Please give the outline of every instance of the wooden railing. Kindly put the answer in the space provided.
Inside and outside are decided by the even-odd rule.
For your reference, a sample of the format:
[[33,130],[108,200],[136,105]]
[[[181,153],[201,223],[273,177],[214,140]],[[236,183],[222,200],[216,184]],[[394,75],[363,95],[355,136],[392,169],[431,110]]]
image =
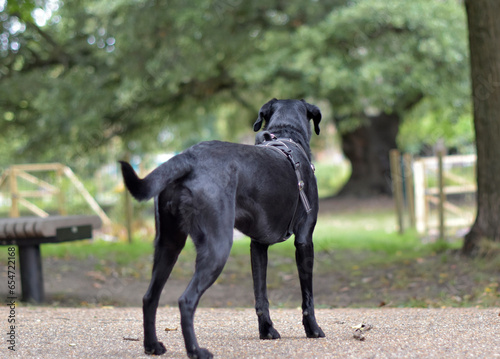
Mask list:
[[[472,224],[474,212],[468,213],[461,208],[448,201],[447,196],[455,194],[474,194],[477,189],[475,178],[466,178],[453,173],[444,167],[458,164],[471,166],[473,175],[475,172],[476,155],[461,155],[445,156],[439,155],[436,157],[422,158],[414,162],[413,166],[413,170],[415,186],[415,212],[417,220],[416,224],[418,232],[426,232],[429,228],[436,227],[436,223],[429,218],[429,204],[437,205],[438,211],[438,221],[437,225],[441,236],[443,236],[445,227],[465,227]],[[427,185],[428,168],[432,168],[438,179],[435,186],[431,187]],[[453,215],[454,218],[445,218],[446,213]],[[454,184],[445,185],[445,180]]]
[[[27,164],[10,166],[0,177],[0,189],[8,186],[8,192],[10,193],[11,203],[9,214],[12,218],[20,216],[20,206],[22,206],[37,216],[42,217],[49,217],[48,213],[34,203],[29,199],[44,197],[57,197],[58,211],[59,215],[67,215],[65,192],[61,189],[63,178],[67,178],[90,207],[94,213],[100,217],[104,225],[110,225],[111,221],[106,214],[70,168],[59,163],[49,163],[45,164]],[[54,172],[56,176],[55,184],[52,184],[32,174],[38,172]],[[36,185],[37,190],[20,190],[19,183],[20,179]]]
[[[409,227],[416,228],[419,233],[427,233],[430,229],[439,228],[439,238],[444,238],[446,228],[459,227],[466,227],[472,224],[474,213],[471,209],[458,206],[450,201],[448,195],[473,195],[476,191],[475,177],[470,175],[466,177],[452,172],[448,168],[458,165],[470,167],[471,174],[475,174],[476,155],[462,155],[446,156],[439,154],[435,157],[429,157],[414,159],[408,155],[402,155],[396,150],[392,150],[390,155],[393,192],[396,209],[398,229],[402,233],[404,229],[404,218],[407,211],[409,219]],[[437,209],[437,217],[429,215],[431,206]],[[435,183],[429,186],[429,182]]]

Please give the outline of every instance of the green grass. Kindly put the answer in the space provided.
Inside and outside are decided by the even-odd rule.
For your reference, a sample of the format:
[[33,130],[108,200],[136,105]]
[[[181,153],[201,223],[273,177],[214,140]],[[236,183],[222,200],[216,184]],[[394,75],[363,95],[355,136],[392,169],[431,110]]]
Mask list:
[[133,263],[144,257],[152,254],[153,250],[152,242],[148,241],[135,240],[132,244],[121,242],[109,242],[97,239],[98,240],[90,241],[69,242],[54,244],[47,244],[42,246],[42,255],[45,257],[51,257],[81,260],[85,260],[89,258],[94,258],[98,261],[102,261],[113,262],[119,265],[125,265]]
[[[402,234],[397,233],[395,217],[393,211],[381,210],[380,212],[367,214],[363,212],[344,214],[337,214],[333,216],[320,217],[315,232],[315,245],[318,250],[345,250],[383,252],[386,259],[394,256],[398,258],[416,258],[433,252],[459,248],[461,244],[457,241],[441,243],[423,244],[417,232],[409,229]],[[442,244],[442,248],[437,247]]]
[[[422,244],[416,232],[408,231],[401,235],[396,232],[395,219],[391,211],[384,211],[375,214],[353,213],[338,215],[320,216],[314,234],[315,252],[328,252],[336,250],[344,250],[382,252],[386,255],[394,256],[399,259],[404,258],[416,258],[438,250],[442,251],[451,248],[458,248],[460,242],[444,243],[444,248],[438,248],[439,244],[428,245]],[[108,242],[101,240],[48,244],[43,246],[43,255],[48,257],[71,258],[82,260],[91,257],[124,265],[138,260],[153,253],[152,239],[141,239],[136,236],[132,244],[121,242]],[[295,249],[292,236],[289,240],[271,247],[272,252],[284,256],[293,256]],[[231,254],[236,256],[249,254],[249,238],[244,238],[234,241]],[[189,239],[183,252],[193,256],[195,252],[193,243]]]

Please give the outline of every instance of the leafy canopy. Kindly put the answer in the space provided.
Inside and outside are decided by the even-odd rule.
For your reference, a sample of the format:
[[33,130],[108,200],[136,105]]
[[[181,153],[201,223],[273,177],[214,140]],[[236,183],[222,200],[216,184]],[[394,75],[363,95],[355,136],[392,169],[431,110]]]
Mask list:
[[464,11],[459,1],[420,0],[416,1],[383,0],[277,1],[208,0],[186,1],[121,0],[110,2],[91,0],[61,2],[56,0],[0,1],[0,94],[0,126],[2,166],[10,162],[56,160],[66,162],[76,158],[86,164],[109,160],[110,154],[101,148],[113,141],[133,152],[143,152],[158,148],[181,148],[205,138],[233,139],[248,130],[258,108],[271,97],[305,97],[328,102],[340,131],[348,131],[362,124],[367,113],[396,112],[414,119],[412,124],[424,119],[436,126],[413,126],[425,140],[434,127],[449,126],[469,113],[468,72]]

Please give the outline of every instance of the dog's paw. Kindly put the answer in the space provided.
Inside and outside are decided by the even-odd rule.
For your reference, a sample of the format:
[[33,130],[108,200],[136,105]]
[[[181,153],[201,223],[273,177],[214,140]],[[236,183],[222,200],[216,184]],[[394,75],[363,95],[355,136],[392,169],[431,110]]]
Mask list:
[[213,354],[211,352],[204,348],[197,348],[199,349],[192,353],[188,353],[188,357],[192,359],[209,359],[213,358]]
[[307,338],[321,338],[325,337],[325,335],[323,331],[318,325],[315,319],[313,318],[308,316],[304,316],[303,321],[304,328],[306,333]]
[[271,326],[266,329],[268,330],[262,331],[260,333],[260,339],[266,340],[279,339],[281,338],[279,332],[273,327]]
[[147,345],[145,343],[145,353],[149,355],[161,355],[165,353],[167,351],[163,343],[159,342],[157,342]]
[[310,331],[306,330],[306,336],[309,338],[324,338],[325,336],[325,335],[321,328],[319,326],[315,329]]

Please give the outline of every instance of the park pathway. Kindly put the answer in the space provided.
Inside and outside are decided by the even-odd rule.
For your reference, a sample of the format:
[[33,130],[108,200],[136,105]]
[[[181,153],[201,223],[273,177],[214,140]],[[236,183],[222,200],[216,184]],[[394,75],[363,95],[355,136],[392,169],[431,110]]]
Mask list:
[[[253,309],[221,309],[199,308],[196,314],[195,324],[200,345],[209,349],[217,358],[354,358],[358,359],[379,358],[500,358],[500,309],[393,309],[389,308],[371,309],[319,309],[316,314],[318,321],[327,337],[323,339],[306,339],[301,324],[301,311],[297,309],[274,309],[271,314],[276,327],[283,339],[272,341],[258,340],[257,320]],[[152,358],[143,354],[142,341],[142,312],[140,308],[63,308],[18,306],[15,310],[15,334],[9,336],[8,312],[2,310],[4,321],[1,337],[0,358]],[[186,358],[177,308],[160,308],[158,315],[158,335],[168,350],[162,358]],[[370,324],[374,327],[364,334],[365,340],[355,340],[353,327],[361,323]],[[15,338],[15,352],[8,349],[10,336]]]

